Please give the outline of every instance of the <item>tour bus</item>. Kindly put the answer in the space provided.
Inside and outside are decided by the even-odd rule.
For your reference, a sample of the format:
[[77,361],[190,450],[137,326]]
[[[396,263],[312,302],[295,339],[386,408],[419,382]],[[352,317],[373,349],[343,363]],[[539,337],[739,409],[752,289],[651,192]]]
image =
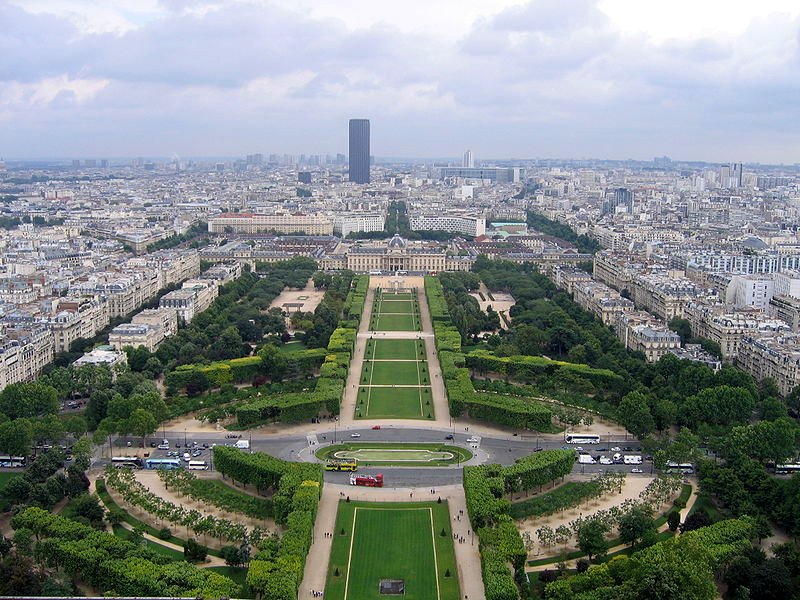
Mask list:
[[188,470],[208,470],[208,464],[204,461],[195,461],[193,460],[188,462]]
[[567,432],[569,433],[565,433],[564,438],[565,442],[569,444],[600,444],[600,436],[596,434],[587,434],[571,433]]
[[800,464],[793,464],[779,464],[775,466],[775,474],[787,474],[800,473]]
[[325,465],[325,470],[332,471],[357,471],[357,459],[347,459],[345,460],[329,460]]
[[24,468],[26,465],[26,458],[22,456],[0,455],[0,467],[9,468]]
[[684,474],[689,475],[694,473],[694,466],[690,463],[683,463],[667,462],[665,469],[667,473],[680,473]]
[[383,271],[379,270],[370,270],[369,273],[369,275],[381,275]]
[[168,470],[181,468],[181,463],[180,459],[172,458],[148,458],[146,461],[146,469],[164,469]]
[[112,457],[111,461],[113,466],[117,468],[130,468],[139,469],[143,468],[142,459],[135,457],[131,457],[119,456],[117,457]]

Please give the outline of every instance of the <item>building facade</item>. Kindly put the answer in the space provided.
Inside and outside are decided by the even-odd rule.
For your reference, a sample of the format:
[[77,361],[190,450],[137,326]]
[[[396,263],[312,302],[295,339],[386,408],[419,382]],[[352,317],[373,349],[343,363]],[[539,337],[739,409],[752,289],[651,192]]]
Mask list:
[[351,119],[349,122],[349,181],[359,184],[366,184],[370,183],[370,121],[367,119]]

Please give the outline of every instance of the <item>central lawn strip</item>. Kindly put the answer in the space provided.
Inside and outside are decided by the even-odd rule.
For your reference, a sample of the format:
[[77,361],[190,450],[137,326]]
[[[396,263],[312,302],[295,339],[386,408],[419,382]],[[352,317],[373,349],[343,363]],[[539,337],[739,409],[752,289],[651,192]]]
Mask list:
[[381,314],[393,313],[398,314],[411,314],[416,312],[414,303],[412,301],[398,300],[382,300],[379,308]]
[[406,360],[425,359],[425,350],[424,341],[420,340],[394,339],[371,339],[367,341],[365,357],[368,360],[374,359],[381,360],[388,360],[393,359]]
[[387,503],[339,502],[338,512],[324,598],[336,600],[385,600],[386,596],[380,595],[379,584],[382,579],[399,579],[405,582],[404,600],[458,600],[460,596],[449,515],[446,503]]
[[413,314],[380,314],[379,316],[373,317],[374,325],[371,330],[378,331],[419,331],[418,320]]
[[357,401],[356,412],[356,419],[381,418],[401,418],[422,419],[433,418],[433,405],[430,387],[417,388],[400,387],[396,388],[386,387],[360,387]]
[[383,361],[365,361],[363,367],[360,384],[363,385],[429,385],[429,375],[426,363],[410,361],[405,362]]

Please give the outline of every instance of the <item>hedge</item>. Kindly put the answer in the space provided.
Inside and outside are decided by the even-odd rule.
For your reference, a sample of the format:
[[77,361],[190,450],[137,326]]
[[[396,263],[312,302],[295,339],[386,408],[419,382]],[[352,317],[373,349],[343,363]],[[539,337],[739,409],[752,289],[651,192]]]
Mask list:
[[[240,358],[216,362],[205,365],[197,364],[179,366],[165,376],[165,384],[168,389],[177,391],[184,388],[192,373],[199,371],[206,374],[213,387],[220,387],[226,383],[251,383],[261,372],[262,359],[256,355]],[[286,357],[291,369],[289,378],[300,378],[310,376],[323,362],[327,354],[327,350],[320,348],[316,348],[287,352]]]
[[[509,514],[511,509],[510,502],[502,496],[509,491],[520,491],[542,485],[567,474],[572,468],[576,456],[572,450],[548,450],[520,459],[513,465],[506,467],[497,464],[463,467],[463,484],[470,521],[479,538],[479,544],[485,593],[487,600],[499,600],[516,599],[519,593],[515,581],[515,575],[523,570],[527,553],[520,535]],[[509,563],[513,567],[514,573],[508,568]]]
[[354,284],[345,300],[343,312],[344,312],[345,318],[359,322],[364,309],[365,301],[369,285],[369,275],[358,275],[354,277]]
[[589,382],[598,389],[606,391],[612,391],[620,388],[624,383],[621,376],[607,369],[597,369],[584,364],[578,364],[554,360],[539,356],[527,356],[519,355],[507,357],[499,357],[486,350],[476,350],[465,355],[466,366],[480,373],[496,373],[506,378],[525,383],[532,383],[543,377],[551,377],[560,372],[581,378]]
[[431,318],[434,323],[438,321],[445,321],[449,323],[450,319],[449,310],[446,302],[442,285],[438,278],[431,276],[425,276],[424,281],[425,291]]
[[297,590],[302,580],[305,561],[312,542],[312,535],[322,488],[323,473],[321,465],[312,463],[295,463],[281,460],[263,453],[247,453],[232,447],[216,446],[214,450],[214,458],[217,469],[223,474],[239,482],[254,484],[259,489],[276,488],[277,492],[273,497],[273,508],[276,522],[286,525],[277,558],[274,562],[255,560],[251,562],[247,580],[251,587],[262,592],[264,597],[291,600],[296,598]]

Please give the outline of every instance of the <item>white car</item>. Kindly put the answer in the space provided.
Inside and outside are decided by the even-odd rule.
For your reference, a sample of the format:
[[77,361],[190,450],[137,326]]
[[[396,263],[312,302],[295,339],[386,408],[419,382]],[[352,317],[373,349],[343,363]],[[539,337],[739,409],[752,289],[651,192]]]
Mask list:
[[631,471],[631,473],[643,473],[643,470],[639,468],[632,468]]
[[360,438],[361,436],[361,434],[356,432],[350,435],[351,438]]
[[190,452],[189,454],[188,452],[183,454],[183,461],[188,462],[190,461],[191,457]]
[[469,443],[477,443],[481,440],[477,437],[473,437],[475,436],[468,438],[467,441]]
[[601,456],[599,459],[600,464],[607,465],[611,465],[613,461],[609,458],[605,456]]
[[611,450],[613,452],[621,452],[621,448],[619,447],[612,447]]

